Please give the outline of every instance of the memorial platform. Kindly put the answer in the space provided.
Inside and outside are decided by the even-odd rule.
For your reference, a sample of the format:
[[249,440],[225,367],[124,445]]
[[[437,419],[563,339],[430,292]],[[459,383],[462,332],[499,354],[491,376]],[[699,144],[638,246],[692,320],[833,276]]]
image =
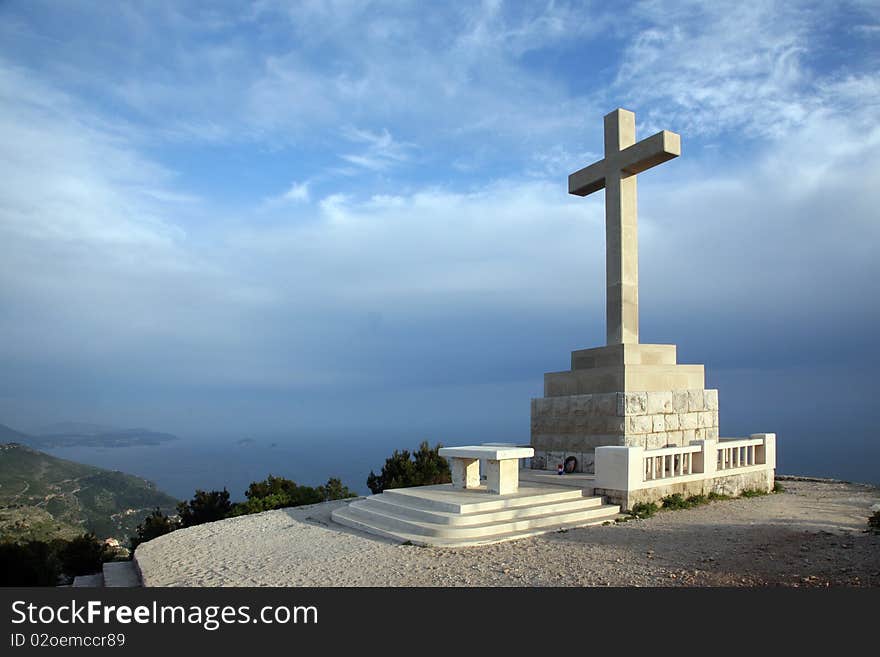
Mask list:
[[520,486],[516,493],[501,495],[491,492],[484,486],[465,489],[455,488],[450,484],[388,490],[380,494],[356,500],[332,513],[333,520],[345,526],[394,540],[427,546],[459,547],[500,542],[576,527],[596,524],[615,519],[620,512],[620,506],[605,504],[601,497],[585,496],[581,489],[529,482]]

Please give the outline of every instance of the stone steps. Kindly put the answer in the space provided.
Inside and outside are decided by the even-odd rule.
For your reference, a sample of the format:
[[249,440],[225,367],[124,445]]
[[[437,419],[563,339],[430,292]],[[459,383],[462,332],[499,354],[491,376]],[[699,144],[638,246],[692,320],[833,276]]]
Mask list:
[[113,562],[105,562],[102,567],[102,573],[78,576],[73,579],[72,587],[79,588],[113,588],[122,587],[129,588],[141,586],[140,578],[133,561],[117,561]]
[[115,561],[103,563],[103,573],[104,587],[122,587],[129,588],[141,586],[140,578],[133,561]]
[[[511,496],[489,496],[478,490],[460,491],[447,485],[394,490],[355,501],[333,511],[332,518],[339,524],[394,540],[422,545],[455,547],[500,542],[565,529],[601,523],[615,518],[620,512],[619,506],[604,504],[601,497],[584,497],[583,491],[556,487],[530,487]],[[455,505],[460,511],[448,510]]]
[[[385,498],[382,494],[366,499],[363,504],[369,504],[370,509],[382,514],[430,524],[462,527],[467,526],[478,526],[499,521],[527,519],[536,515],[577,511],[602,506],[602,499],[598,497],[579,497],[571,500],[543,502],[527,506],[519,506],[502,510],[473,513],[458,513],[430,510],[407,506]],[[535,514],[539,508],[542,514]]]
[[97,574],[85,575],[80,575],[75,577],[71,585],[74,588],[100,588],[104,586],[103,573],[95,573]]
[[394,531],[427,537],[453,538],[460,537],[465,539],[478,538],[490,538],[494,536],[530,529],[535,529],[562,524],[569,524],[581,521],[591,521],[597,518],[604,519],[619,512],[619,508],[612,505],[592,506],[586,509],[580,509],[563,513],[553,512],[506,521],[487,521],[464,526],[459,526],[416,521],[379,511],[367,501],[351,503],[346,511],[363,522]]
[[548,502],[581,499],[583,495],[581,490],[549,489],[544,486],[533,486],[521,485],[518,493],[503,496],[489,494],[485,486],[469,489],[467,493],[455,492],[449,484],[435,486],[428,486],[387,490],[380,495],[404,506],[459,514],[502,510],[529,506]]

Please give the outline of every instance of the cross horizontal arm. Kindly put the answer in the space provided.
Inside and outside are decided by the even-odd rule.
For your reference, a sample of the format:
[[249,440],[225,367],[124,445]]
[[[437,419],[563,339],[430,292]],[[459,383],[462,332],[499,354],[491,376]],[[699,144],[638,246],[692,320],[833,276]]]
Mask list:
[[617,170],[629,175],[637,174],[680,155],[680,135],[664,130],[639,142],[569,175],[569,194],[585,196],[602,189],[606,186],[605,178],[609,170]]
[[575,195],[584,196],[588,195],[605,187],[605,177],[606,173],[605,160],[602,160],[569,175],[569,193]]
[[664,130],[620,151],[615,159],[620,169],[631,176],[637,174],[680,155],[681,151],[680,144],[680,135]]

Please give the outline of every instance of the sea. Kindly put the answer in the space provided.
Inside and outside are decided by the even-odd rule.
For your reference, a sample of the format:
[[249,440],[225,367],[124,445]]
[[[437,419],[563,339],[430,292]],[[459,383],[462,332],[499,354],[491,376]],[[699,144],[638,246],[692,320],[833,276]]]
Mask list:
[[95,447],[83,446],[42,449],[53,456],[139,476],[155,483],[159,489],[179,499],[191,499],[195,490],[228,490],[233,501],[245,500],[244,492],[252,482],[264,480],[270,474],[291,479],[299,484],[315,486],[325,483],[329,477],[338,478],[353,491],[359,494],[370,494],[366,482],[370,471],[379,472],[385,460],[396,449],[417,450],[420,439],[383,436],[353,439],[343,437],[293,440],[283,436],[257,436],[252,438],[218,440],[181,438],[154,445],[140,445],[116,447]]
[[[241,501],[250,483],[263,480],[270,474],[291,479],[300,484],[315,486],[325,483],[329,477],[336,477],[357,494],[369,494],[366,482],[370,471],[379,472],[386,459],[396,449],[416,450],[421,440],[449,445],[464,444],[468,441],[429,436],[415,437],[411,434],[381,433],[354,437],[342,435],[315,436],[257,435],[243,439],[188,438],[184,437],[156,445],[115,447],[68,447],[43,450],[57,457],[136,475],[154,482],[159,489],[179,499],[191,499],[195,490],[228,490],[233,501]],[[880,485],[880,452],[877,441],[848,435],[849,444],[829,449],[828,436],[825,432],[802,432],[778,435],[778,473],[834,478]],[[503,437],[488,437],[484,440],[499,440]]]

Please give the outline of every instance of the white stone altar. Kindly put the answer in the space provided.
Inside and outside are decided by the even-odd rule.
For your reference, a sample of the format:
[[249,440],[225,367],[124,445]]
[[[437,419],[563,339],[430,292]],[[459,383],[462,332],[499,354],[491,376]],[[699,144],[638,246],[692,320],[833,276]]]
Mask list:
[[519,460],[532,457],[535,451],[531,448],[483,444],[478,446],[446,447],[439,450],[438,454],[450,460],[452,487],[465,490],[479,488],[481,483],[480,470],[480,462],[486,463],[487,490],[491,493],[504,495],[517,492],[519,484]]

